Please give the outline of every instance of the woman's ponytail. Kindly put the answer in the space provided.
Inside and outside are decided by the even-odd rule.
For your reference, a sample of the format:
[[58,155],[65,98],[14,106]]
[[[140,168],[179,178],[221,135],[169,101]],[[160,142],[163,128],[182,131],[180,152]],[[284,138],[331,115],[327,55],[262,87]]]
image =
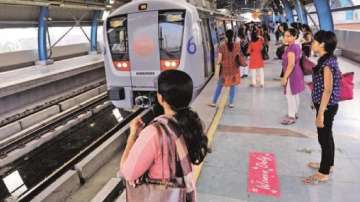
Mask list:
[[233,40],[234,36],[234,32],[231,30],[227,30],[226,33],[227,42],[227,46],[229,51],[232,52],[234,48],[234,42]]
[[208,151],[207,145],[208,143],[208,139],[204,132],[204,129],[202,123],[198,114],[189,108],[184,108],[176,111],[175,118],[177,123],[170,121],[172,128],[178,128],[179,132],[184,135],[183,136],[186,143],[190,158],[192,163],[196,165],[200,164],[204,159]]

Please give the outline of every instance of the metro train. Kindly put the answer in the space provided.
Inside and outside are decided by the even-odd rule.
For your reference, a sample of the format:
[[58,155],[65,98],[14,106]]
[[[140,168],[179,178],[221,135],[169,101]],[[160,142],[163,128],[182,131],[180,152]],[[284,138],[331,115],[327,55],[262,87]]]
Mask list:
[[191,75],[194,85],[194,99],[213,73],[218,44],[225,38],[225,30],[230,29],[235,29],[241,22],[230,16],[213,11],[197,8],[183,0],[176,1],[164,0],[137,0],[129,3],[112,12],[106,20],[104,24],[104,57],[107,85],[110,99],[117,108],[130,109],[136,106],[148,107],[156,102],[156,80],[161,71],[172,69],[178,69]]

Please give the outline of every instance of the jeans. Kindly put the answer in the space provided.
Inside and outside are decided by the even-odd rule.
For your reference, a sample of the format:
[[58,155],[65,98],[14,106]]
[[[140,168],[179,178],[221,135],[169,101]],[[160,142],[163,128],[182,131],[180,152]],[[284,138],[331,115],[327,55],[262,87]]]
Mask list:
[[[333,136],[332,129],[334,118],[338,110],[338,105],[333,105],[335,106],[328,106],[326,111],[324,113],[324,128],[317,128],[318,136],[318,140],[321,147],[321,159],[319,172],[323,174],[328,174],[330,173],[330,169],[334,164],[335,150],[335,146]],[[317,113],[315,114],[319,114],[318,113],[320,105],[315,103],[314,103]]]
[[[223,87],[223,83],[220,79],[217,83],[217,84],[214,96],[213,95],[212,103],[216,103],[221,93]],[[235,97],[237,89],[235,85],[234,85],[230,87],[230,91],[229,104],[233,104],[234,102]]]

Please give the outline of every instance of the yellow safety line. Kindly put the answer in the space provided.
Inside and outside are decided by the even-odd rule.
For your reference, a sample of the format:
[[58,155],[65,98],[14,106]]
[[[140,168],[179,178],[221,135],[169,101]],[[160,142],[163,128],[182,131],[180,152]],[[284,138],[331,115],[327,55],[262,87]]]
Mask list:
[[[219,105],[216,112],[214,117],[209,127],[207,132],[208,142],[208,148],[211,148],[212,144],[215,134],[216,131],[225,109],[228,98],[229,92],[229,88],[225,88],[220,100]],[[194,167],[194,176],[195,182],[197,182],[201,172],[201,170],[203,166],[204,161],[199,165]]]

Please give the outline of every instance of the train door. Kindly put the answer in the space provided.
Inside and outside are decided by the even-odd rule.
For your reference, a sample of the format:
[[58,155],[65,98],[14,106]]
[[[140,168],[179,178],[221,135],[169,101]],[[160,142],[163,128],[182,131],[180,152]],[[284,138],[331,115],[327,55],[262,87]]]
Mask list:
[[222,42],[225,38],[225,26],[224,21],[220,20],[217,20],[216,23],[217,29],[217,33],[219,41],[220,42]]
[[160,57],[159,53],[158,32],[158,12],[157,11],[153,12],[133,13],[128,15],[128,30],[130,57],[131,75],[132,83],[133,87],[138,88],[142,88],[153,87],[155,83],[155,77],[159,74],[160,70]]
[[209,39],[210,44],[210,48],[211,64],[212,72],[214,72],[216,59],[215,45],[217,44],[216,33],[213,27],[213,21],[212,19],[208,19],[207,24],[208,35],[210,40]]
[[205,71],[204,69],[205,75],[205,77],[207,77],[211,76],[212,72],[211,52],[211,39],[208,37],[210,36],[208,32],[208,23],[207,19],[202,19],[202,22],[200,23],[202,32],[202,42],[204,49],[204,65]]

